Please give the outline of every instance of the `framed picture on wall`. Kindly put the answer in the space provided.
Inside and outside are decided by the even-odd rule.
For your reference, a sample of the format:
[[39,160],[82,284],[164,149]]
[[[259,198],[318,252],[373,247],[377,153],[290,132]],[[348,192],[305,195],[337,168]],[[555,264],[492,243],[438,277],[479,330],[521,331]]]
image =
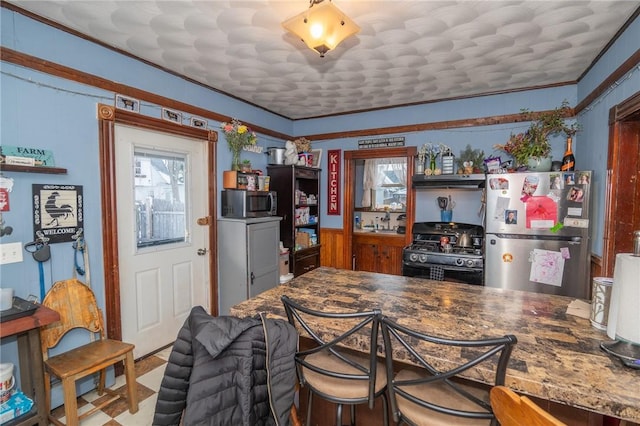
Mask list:
[[194,127],[204,129],[206,130],[208,126],[207,127],[207,122],[205,119],[197,117],[191,117],[190,122],[191,126]]
[[123,109],[139,113],[140,111],[140,101],[137,99],[129,97],[119,94],[116,95],[116,100],[115,104],[116,108]]
[[166,108],[162,108],[162,119],[180,124],[182,124],[182,113],[178,111],[173,110]]
[[322,153],[322,149],[313,149],[311,150],[312,158],[312,167],[319,168],[321,163]]
[[72,242],[75,235],[84,228],[83,191],[83,186],[64,184],[59,185],[49,184],[32,184],[33,208],[33,220],[34,242],[41,237],[47,238],[49,243]]

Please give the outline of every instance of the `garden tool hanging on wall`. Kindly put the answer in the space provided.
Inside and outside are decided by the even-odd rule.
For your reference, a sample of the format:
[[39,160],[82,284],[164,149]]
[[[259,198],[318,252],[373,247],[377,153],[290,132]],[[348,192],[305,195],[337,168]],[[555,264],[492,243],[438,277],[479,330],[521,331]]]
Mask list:
[[73,278],[77,278],[77,275],[85,276],[85,284],[89,287],[91,287],[90,282],[90,274],[88,250],[86,242],[84,238],[83,229],[79,228],[74,236],[70,237],[75,240],[72,244],[74,251],[74,257]]
[[39,271],[40,293],[40,302],[44,299],[45,294],[44,275],[44,270],[43,263],[51,259],[51,254],[50,247],[48,244],[49,238],[45,237],[41,230],[36,232],[37,237],[35,241],[25,244],[24,249],[32,254],[33,258],[38,262]]

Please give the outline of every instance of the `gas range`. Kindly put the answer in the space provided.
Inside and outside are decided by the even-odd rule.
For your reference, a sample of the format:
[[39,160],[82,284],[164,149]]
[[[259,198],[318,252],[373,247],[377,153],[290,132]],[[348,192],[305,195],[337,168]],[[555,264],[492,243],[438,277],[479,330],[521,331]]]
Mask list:
[[484,264],[483,255],[484,231],[482,226],[470,224],[442,222],[416,222],[413,227],[413,243],[403,249],[403,275],[424,278],[462,282],[482,285]]

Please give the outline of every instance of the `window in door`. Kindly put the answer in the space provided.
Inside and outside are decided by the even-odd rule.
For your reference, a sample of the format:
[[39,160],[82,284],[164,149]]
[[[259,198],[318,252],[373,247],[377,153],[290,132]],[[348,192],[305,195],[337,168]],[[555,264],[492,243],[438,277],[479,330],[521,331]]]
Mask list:
[[187,195],[185,177],[185,169],[187,165],[187,157],[154,151],[148,151],[137,148],[134,154],[134,189],[136,216],[136,229],[137,249],[166,245],[166,244],[187,242],[188,234],[185,221],[187,201]]

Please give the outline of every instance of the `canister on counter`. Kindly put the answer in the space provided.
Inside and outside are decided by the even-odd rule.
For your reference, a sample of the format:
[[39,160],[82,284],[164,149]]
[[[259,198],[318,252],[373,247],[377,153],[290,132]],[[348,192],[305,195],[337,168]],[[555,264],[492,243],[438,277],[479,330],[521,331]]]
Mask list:
[[602,277],[595,277],[592,281],[592,296],[590,320],[593,327],[602,330],[606,330],[607,326],[611,296],[613,280],[612,278]]

